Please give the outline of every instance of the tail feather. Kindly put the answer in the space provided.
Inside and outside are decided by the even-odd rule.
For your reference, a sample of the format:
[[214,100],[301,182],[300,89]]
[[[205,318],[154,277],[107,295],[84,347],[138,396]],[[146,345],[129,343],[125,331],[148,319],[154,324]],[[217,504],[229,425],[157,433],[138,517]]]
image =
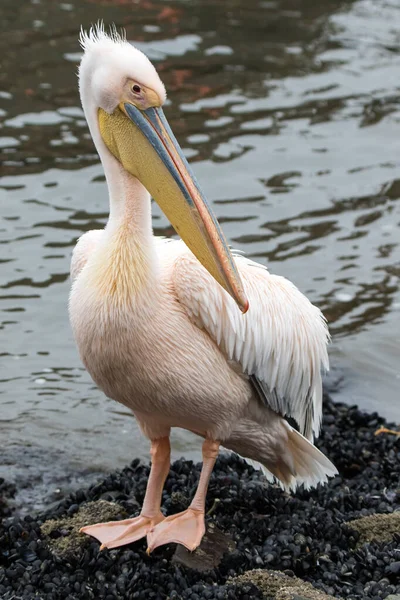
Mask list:
[[[315,487],[320,483],[326,483],[329,477],[335,476],[338,472],[334,465],[324,454],[302,435],[285,422],[284,423],[287,428],[287,438],[284,450],[271,456],[270,452],[263,457],[258,446],[257,457],[251,451],[251,458],[243,456],[241,447],[239,452],[247,462],[256,468],[260,468],[269,481],[275,480],[287,491],[295,491],[301,484],[306,490]],[[232,445],[231,449],[236,450]]]
[[326,483],[329,477],[335,476],[338,472],[336,468],[330,460],[316,447],[298,432],[293,429],[289,434],[289,445],[292,453],[295,458],[295,463],[296,473],[292,477],[292,485],[295,487],[302,484],[307,489],[314,487],[319,483]]

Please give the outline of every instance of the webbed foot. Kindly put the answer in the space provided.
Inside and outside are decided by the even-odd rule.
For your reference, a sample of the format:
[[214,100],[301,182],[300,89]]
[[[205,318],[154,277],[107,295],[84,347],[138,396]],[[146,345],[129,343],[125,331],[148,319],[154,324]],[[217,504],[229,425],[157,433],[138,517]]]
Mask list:
[[93,536],[101,542],[100,549],[110,548],[114,548],[134,542],[144,537],[165,518],[161,512],[156,517],[150,518],[140,515],[134,518],[118,521],[114,521],[86,526],[81,528],[80,532]]
[[188,550],[192,551],[196,549],[200,544],[205,532],[204,512],[189,507],[188,509],[180,513],[167,517],[150,531],[147,536],[148,546],[147,552],[149,553],[159,546],[170,543],[176,543],[184,545]]

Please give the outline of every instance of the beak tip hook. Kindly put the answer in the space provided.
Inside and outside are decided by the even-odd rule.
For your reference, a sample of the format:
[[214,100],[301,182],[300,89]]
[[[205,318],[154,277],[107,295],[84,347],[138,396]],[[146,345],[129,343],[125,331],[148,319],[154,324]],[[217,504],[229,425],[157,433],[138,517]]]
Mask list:
[[247,298],[245,302],[241,308],[242,315],[243,314],[247,313],[247,312],[249,309],[249,300],[248,302]]

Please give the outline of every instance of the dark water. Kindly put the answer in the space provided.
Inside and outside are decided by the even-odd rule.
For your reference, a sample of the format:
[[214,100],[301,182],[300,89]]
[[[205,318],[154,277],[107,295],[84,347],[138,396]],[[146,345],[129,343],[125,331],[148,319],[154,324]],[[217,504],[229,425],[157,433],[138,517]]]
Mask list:
[[[30,453],[44,456],[42,470],[48,473],[56,465],[59,471],[89,465],[92,470],[123,464],[135,456],[147,456],[147,446],[126,410],[98,393],[79,361],[67,319],[69,257],[77,238],[83,231],[104,226],[108,210],[106,185],[79,104],[76,74],[80,53],[77,38],[80,25],[86,26],[100,18],[126,28],[129,38],[155,62],[170,96],[165,112],[232,244],[291,280],[323,310],[329,321],[333,340],[330,351],[336,397],[375,410],[400,422],[400,292],[400,57],[400,2],[287,0],[275,1],[106,1],[2,0],[0,7],[0,107],[2,163],[1,198],[1,425],[0,440],[6,459],[0,475],[15,467],[21,477],[28,467]],[[193,454],[199,447],[198,440],[178,432],[174,436],[176,453]],[[172,235],[171,228],[155,205],[154,226],[157,234]],[[14,450],[23,443],[28,449],[24,453]]]

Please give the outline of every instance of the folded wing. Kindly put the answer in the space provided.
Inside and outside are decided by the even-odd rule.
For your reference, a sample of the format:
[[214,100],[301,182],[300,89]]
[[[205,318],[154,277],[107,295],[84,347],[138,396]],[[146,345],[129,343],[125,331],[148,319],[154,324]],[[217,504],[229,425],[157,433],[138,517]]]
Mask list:
[[229,359],[239,363],[244,373],[249,376],[259,396],[275,411],[296,421],[302,434],[310,440],[319,432],[322,413],[322,392],[321,369],[328,369],[327,345],[329,338],[326,322],[321,312],[289,281],[283,277],[271,275],[266,268],[242,256],[235,257],[243,280],[250,307],[248,312],[243,315],[230,297],[213,279],[181,242],[175,242],[173,268],[171,273],[177,298],[185,308],[190,319],[198,326],[205,329]]

